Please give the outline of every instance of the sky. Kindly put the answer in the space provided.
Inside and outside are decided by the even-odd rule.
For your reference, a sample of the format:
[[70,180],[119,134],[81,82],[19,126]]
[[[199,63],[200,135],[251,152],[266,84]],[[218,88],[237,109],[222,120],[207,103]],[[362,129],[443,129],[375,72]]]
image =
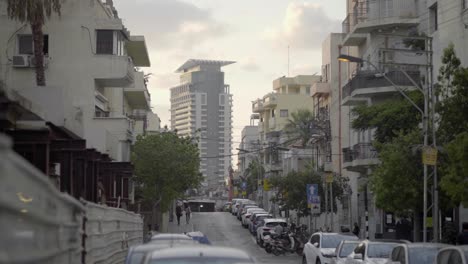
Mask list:
[[244,126],[249,125],[251,112],[251,102],[272,91],[272,83],[274,79],[288,75],[288,45],[289,47],[289,75],[321,73],[321,43],[330,32],[341,32],[341,23],[345,16],[346,0],[299,0],[295,1],[279,0],[114,0],[115,5],[125,25],[133,35],[144,35],[151,62],[151,67],[141,69],[147,73],[152,73],[148,88],[151,95],[153,111],[160,116],[162,124],[170,126],[170,88],[179,85],[179,75],[174,71],[188,59],[232,60],[237,62],[223,68],[225,75],[225,83],[229,84],[234,98],[233,127],[233,147],[236,148],[241,139],[241,131]]

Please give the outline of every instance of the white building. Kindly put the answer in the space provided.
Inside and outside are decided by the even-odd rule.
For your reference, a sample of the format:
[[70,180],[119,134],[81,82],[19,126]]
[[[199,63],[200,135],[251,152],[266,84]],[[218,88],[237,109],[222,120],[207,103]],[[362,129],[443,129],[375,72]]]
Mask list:
[[259,139],[258,126],[251,124],[252,125],[246,126],[242,129],[241,136],[241,143],[239,144],[238,165],[238,170],[242,176],[242,177],[246,177],[246,171],[250,163],[258,157],[258,152],[261,147]]
[[157,114],[150,111],[147,115],[147,120],[148,124],[146,129],[146,133],[151,134],[153,134],[157,133],[161,131],[161,120]]
[[[146,114],[150,109],[150,98],[143,72],[137,71],[134,67],[149,67],[150,63],[144,36],[132,36],[122,23],[111,1],[91,0],[87,1],[75,0],[62,1],[61,18],[54,13],[43,28],[44,36],[45,70],[46,86],[36,86],[32,38],[30,26],[7,18],[6,1],[0,1],[0,46],[2,50],[0,57],[0,79],[4,82],[3,92],[8,96],[39,117],[34,119],[39,121],[30,122],[21,115],[15,124],[15,129],[47,129],[46,121],[71,133],[72,137],[86,140],[84,148],[108,155],[112,161],[130,164],[130,147],[137,134],[145,133],[146,123]],[[120,194],[132,192],[131,174],[117,181],[112,177],[104,179],[108,185],[106,189],[108,197],[118,199]],[[95,198],[97,178],[96,174],[92,183],[83,183],[83,188],[94,188],[90,195]],[[80,195],[78,188],[74,195]],[[57,164],[47,164],[52,167]]]
[[181,66],[177,71],[181,74],[180,79],[180,85],[175,87],[171,88],[171,128],[177,131],[180,136],[187,136],[198,137],[201,161],[201,173],[205,176],[204,186],[207,190],[212,192],[221,191],[224,186],[224,180],[228,173],[231,166],[232,130],[232,95],[230,92],[230,86],[224,83],[224,72],[221,71],[221,67],[234,63],[230,61],[196,60],[191,58]]

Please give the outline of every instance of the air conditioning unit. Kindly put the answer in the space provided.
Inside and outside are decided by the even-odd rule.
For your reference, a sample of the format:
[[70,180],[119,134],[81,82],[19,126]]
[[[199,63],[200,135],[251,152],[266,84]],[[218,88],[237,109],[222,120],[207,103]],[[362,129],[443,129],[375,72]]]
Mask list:
[[14,55],[13,58],[13,67],[19,68],[23,68],[31,66],[30,65],[30,60],[29,56],[31,55]]
[[[32,68],[36,67],[36,60],[34,56],[30,56],[30,67],[34,67]],[[46,67],[48,63],[48,57],[44,56],[43,59],[43,66]]]

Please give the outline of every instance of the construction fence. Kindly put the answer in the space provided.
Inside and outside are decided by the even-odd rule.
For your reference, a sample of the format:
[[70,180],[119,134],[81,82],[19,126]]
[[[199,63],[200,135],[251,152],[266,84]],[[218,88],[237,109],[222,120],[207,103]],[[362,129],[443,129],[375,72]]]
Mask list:
[[42,263],[53,264],[57,263],[84,264],[96,263],[109,264],[123,263],[129,247],[143,243],[143,222],[140,215],[118,208],[114,208],[78,200],[60,191],[50,182],[49,178],[13,151],[11,141],[6,137],[0,134],[0,263]]

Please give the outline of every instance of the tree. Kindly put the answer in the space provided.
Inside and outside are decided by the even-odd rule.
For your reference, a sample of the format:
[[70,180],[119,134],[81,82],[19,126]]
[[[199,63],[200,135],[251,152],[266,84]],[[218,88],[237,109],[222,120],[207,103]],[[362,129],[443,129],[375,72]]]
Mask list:
[[314,136],[323,135],[324,128],[324,124],[318,120],[315,116],[313,112],[307,109],[299,109],[291,114],[291,120],[290,118],[284,128],[285,133],[291,138],[297,139],[301,141],[301,146],[306,147]]
[[258,180],[262,179],[265,172],[264,168],[261,164],[258,159],[253,159],[249,164],[246,170],[247,186],[247,194],[251,194],[255,191],[257,190],[258,184]]
[[188,137],[184,138],[179,137],[175,132],[165,132],[153,135],[139,136],[134,146],[132,156],[132,161],[135,167],[135,179],[144,201],[152,202],[153,208],[160,207],[162,212],[166,212],[172,200],[182,195],[187,189],[197,188],[202,180],[202,176],[199,172],[200,159],[197,145],[193,143],[193,139]]
[[[319,189],[318,191],[321,198],[321,211],[325,213],[325,194],[323,177],[323,173],[316,172],[313,168],[313,164],[308,164],[305,171],[299,172],[293,171],[289,173],[284,177],[279,176],[273,177],[269,179],[271,186],[277,189],[277,194],[272,201],[276,202],[284,208],[288,210],[293,210],[297,211],[299,217],[309,216],[310,212],[307,203],[307,197],[306,190],[307,184],[318,184]],[[336,200],[341,200],[348,185],[348,179],[343,177],[335,177],[333,184],[333,197],[334,204],[333,208],[336,213],[337,207]]]
[[420,131],[415,130],[407,134],[402,132],[388,142],[382,143],[377,143],[376,145],[381,163],[375,167],[370,176],[370,187],[374,194],[376,203],[378,207],[384,210],[396,213],[398,215],[406,215],[419,212],[423,209],[421,205],[423,192],[423,179],[422,166],[420,154],[415,151],[415,145],[419,144],[422,140]]
[[43,27],[45,23],[45,18],[49,19],[53,12],[58,14],[60,17],[61,3],[62,0],[7,0],[7,9],[8,17],[11,19],[17,20],[24,23],[26,22],[30,25],[32,33],[34,53],[34,56],[36,64],[35,68],[36,74],[36,82],[38,86],[45,86],[46,84],[44,68],[43,40]]
[[[381,143],[389,142],[401,132],[409,133],[415,129],[422,120],[420,112],[409,102],[399,94],[398,94],[379,104],[369,105],[362,104],[353,108],[352,113],[355,117],[352,123],[353,129],[364,131],[364,130],[375,129],[374,139],[378,142]],[[418,91],[413,91],[408,93],[408,95],[418,106],[423,107],[423,95]]]

